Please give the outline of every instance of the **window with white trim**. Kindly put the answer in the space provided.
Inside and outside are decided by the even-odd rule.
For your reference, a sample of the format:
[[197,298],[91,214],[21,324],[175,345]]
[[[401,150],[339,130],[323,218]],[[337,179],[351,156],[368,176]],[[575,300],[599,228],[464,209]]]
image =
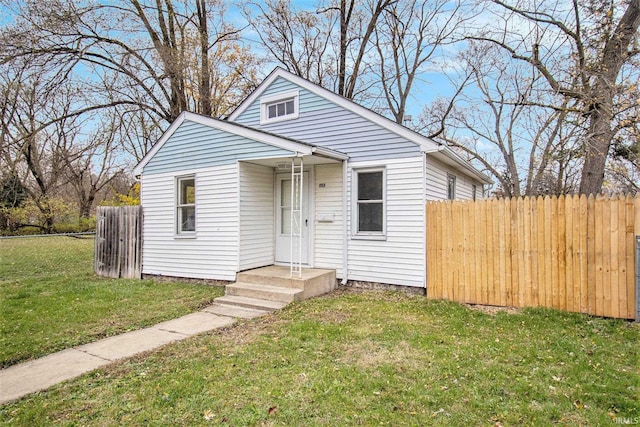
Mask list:
[[261,124],[265,124],[280,121],[294,119],[298,117],[299,96],[299,92],[296,90],[278,94],[271,96],[260,98],[261,116]]
[[456,182],[456,176],[451,174],[447,174],[447,199],[452,200],[456,199],[455,198]]
[[291,115],[295,113],[294,106],[294,99],[288,99],[283,101],[275,102],[271,103],[267,105],[267,119],[269,120],[284,116]]
[[194,234],[196,230],[196,211],[195,176],[188,176],[186,177],[178,177],[176,181],[177,189],[176,212],[176,233],[179,235],[185,235]]
[[355,202],[354,217],[355,235],[360,236],[384,236],[385,232],[386,207],[385,199],[386,195],[385,184],[385,168],[378,168],[376,169],[368,169],[354,170],[354,182]]

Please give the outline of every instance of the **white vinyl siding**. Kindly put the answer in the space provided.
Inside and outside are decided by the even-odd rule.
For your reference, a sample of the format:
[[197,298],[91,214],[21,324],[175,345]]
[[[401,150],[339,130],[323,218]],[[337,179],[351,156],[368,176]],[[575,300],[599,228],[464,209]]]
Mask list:
[[[424,273],[424,246],[425,242],[423,192],[423,162],[421,156],[399,160],[393,160],[382,162],[369,162],[350,165],[352,168],[385,167],[386,175],[386,240],[362,240],[351,237],[348,244],[349,264],[349,280],[374,282],[419,287],[423,287],[425,282]],[[349,227],[353,227],[351,212],[349,212]],[[354,169],[349,169],[349,180],[353,177]],[[353,203],[348,208],[352,209]],[[350,182],[348,188],[352,188]]]
[[[172,173],[141,175],[141,201],[144,208],[143,244],[143,273],[148,274],[207,279],[235,280],[238,255],[238,229],[237,164],[195,170],[186,170],[176,174]],[[181,176],[191,173],[197,177],[196,190],[197,237],[190,239],[176,239],[174,216],[176,192],[169,189],[175,188],[176,176]]]
[[342,278],[343,247],[342,196],[343,192],[342,179],[342,164],[315,166],[315,218],[325,218],[332,217],[333,222],[325,221],[315,221],[315,244],[314,248],[316,268],[335,269],[337,278]]
[[425,184],[425,196],[427,200],[447,200],[448,173],[456,177],[455,194],[455,199],[460,200],[472,200],[472,185],[476,184],[478,188],[478,198],[482,197],[481,193],[482,185],[472,178],[463,174],[459,171],[427,155],[426,159]]
[[[456,200],[473,200],[472,189],[473,184],[469,179],[462,176],[458,176],[456,182]],[[481,199],[481,196],[477,197]]]
[[274,173],[272,168],[249,163],[239,162],[240,184],[240,250],[239,271],[273,264],[274,260]]

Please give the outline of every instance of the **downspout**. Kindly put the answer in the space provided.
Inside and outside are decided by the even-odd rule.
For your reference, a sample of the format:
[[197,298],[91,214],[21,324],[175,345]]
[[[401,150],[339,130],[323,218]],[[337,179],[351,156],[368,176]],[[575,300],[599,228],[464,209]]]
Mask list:
[[347,161],[346,159],[342,161],[342,171],[343,193],[342,213],[343,237],[343,257],[342,278],[341,285],[343,286],[347,284],[348,280],[348,240],[347,211],[347,205],[348,201],[347,192],[348,188],[347,179]]
[[422,153],[422,201],[423,223],[423,240],[424,244],[422,245],[423,249],[422,260],[423,258],[423,270],[424,286],[425,294],[426,296],[428,283],[427,282],[427,252],[429,249],[426,244],[427,240],[427,223],[428,219],[426,213],[426,189],[427,191],[426,185],[427,153]]

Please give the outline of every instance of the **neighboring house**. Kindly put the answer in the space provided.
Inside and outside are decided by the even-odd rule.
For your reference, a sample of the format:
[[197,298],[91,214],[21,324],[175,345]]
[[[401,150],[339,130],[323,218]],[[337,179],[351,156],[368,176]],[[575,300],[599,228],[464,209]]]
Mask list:
[[[143,246],[143,274],[234,281],[237,272],[262,266],[298,262],[304,267],[334,269],[338,279],[425,287],[425,201],[450,198],[469,199],[482,196],[483,185],[491,183],[486,177],[446,147],[325,89],[277,67],[248,98],[224,121],[184,111],[134,170],[141,181],[141,203],[144,209]],[[301,207],[297,202],[298,189],[291,182],[299,182],[302,190]],[[302,162],[305,172],[292,174],[292,160],[294,172]]]

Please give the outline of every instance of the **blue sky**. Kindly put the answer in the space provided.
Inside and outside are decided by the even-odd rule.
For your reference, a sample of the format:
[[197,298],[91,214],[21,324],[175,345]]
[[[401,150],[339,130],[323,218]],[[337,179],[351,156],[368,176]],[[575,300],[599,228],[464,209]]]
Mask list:
[[[407,110],[407,114],[412,116],[415,124],[425,105],[429,104],[439,97],[451,97],[455,92],[455,88],[443,68],[448,67],[448,71],[451,71],[450,65],[443,66],[441,62],[444,58],[440,56],[439,63],[433,62],[427,65],[428,71],[421,74],[420,78],[415,81],[408,104]],[[245,26],[246,22],[235,2],[226,0],[228,11],[227,18],[234,24],[238,26]],[[260,41],[257,36],[249,28],[243,36],[243,40],[250,45],[254,51],[260,48]],[[317,9],[318,0],[298,0],[291,2],[295,7],[312,11]],[[270,64],[266,64],[262,72],[263,78],[278,64],[274,62]]]
[[[433,63],[429,66],[434,70],[422,74],[421,78],[416,81],[412,90],[412,95],[409,101],[407,112],[416,121],[424,106],[432,102],[439,96],[450,97],[455,90],[445,73],[437,69],[438,65]],[[224,0],[227,7],[226,19],[235,25],[243,27],[246,25],[246,21],[242,15],[236,0]],[[7,5],[0,1],[0,27],[12,24],[14,21],[12,14],[7,10]],[[296,7],[315,11],[319,0],[297,0],[292,2]],[[255,35],[249,30],[244,33],[243,40],[250,45],[254,51],[260,48],[260,42]],[[275,63],[265,65],[262,71],[262,76],[266,76],[277,64]]]

